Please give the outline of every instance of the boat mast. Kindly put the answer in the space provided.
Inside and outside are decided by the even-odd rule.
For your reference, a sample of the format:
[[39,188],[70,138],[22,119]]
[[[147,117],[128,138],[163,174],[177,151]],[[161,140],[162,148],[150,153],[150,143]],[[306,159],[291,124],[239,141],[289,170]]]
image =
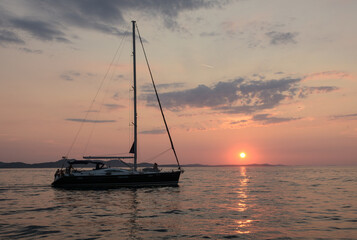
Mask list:
[[133,47],[133,81],[134,101],[134,146],[133,144],[134,150],[134,171],[137,171],[137,145],[138,147],[137,140],[137,103],[136,84],[136,56],[135,37],[135,27],[136,21],[132,21],[132,27]]

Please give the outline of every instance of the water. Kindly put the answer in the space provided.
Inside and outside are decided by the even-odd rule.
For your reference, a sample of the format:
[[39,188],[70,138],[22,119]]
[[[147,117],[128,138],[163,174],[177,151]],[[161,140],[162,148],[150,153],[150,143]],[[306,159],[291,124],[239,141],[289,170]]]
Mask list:
[[59,190],[49,187],[55,169],[0,169],[0,239],[153,239],[357,239],[357,167],[249,167],[215,168],[186,168],[180,182],[180,187],[145,188],[135,189],[128,188],[107,190]]

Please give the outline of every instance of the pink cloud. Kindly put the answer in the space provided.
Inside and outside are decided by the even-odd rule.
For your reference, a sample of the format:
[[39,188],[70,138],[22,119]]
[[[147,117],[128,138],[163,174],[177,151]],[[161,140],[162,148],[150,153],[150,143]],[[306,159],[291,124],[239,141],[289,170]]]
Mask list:
[[342,79],[353,80],[357,77],[349,73],[342,71],[325,71],[323,72],[313,73],[306,75],[304,79],[303,80],[318,80],[335,79]]

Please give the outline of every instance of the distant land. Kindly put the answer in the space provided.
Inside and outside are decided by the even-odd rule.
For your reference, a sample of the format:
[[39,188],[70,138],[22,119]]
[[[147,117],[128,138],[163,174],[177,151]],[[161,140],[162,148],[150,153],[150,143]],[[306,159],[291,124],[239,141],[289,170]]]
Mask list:
[[[37,163],[31,164],[20,162],[12,162],[8,163],[4,162],[0,162],[0,168],[60,168],[62,167],[65,160],[62,160],[62,159],[55,162],[51,162]],[[261,164],[257,164],[235,165],[216,165],[194,164],[187,164],[185,165],[180,165],[183,167],[229,167],[250,166],[255,166],[259,167],[262,166],[266,167],[273,166],[285,166],[283,165]],[[126,167],[127,165],[132,166],[131,162],[126,165],[120,161],[118,160],[112,160],[108,161],[101,161],[112,167]],[[137,165],[139,166],[137,167],[150,167],[154,164],[150,163],[141,163]],[[160,167],[175,167],[178,165],[174,164],[161,164]],[[89,165],[87,165],[76,165],[79,167],[85,167]]]

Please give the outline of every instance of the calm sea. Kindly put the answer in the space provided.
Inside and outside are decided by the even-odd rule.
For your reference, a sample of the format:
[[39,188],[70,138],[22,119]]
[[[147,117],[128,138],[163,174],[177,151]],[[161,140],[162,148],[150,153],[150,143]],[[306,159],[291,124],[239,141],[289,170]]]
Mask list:
[[145,188],[133,189],[129,188],[106,190],[58,190],[50,187],[55,169],[0,169],[0,239],[357,239],[357,167],[248,167],[218,168],[209,167],[205,168],[186,168],[178,187]]

